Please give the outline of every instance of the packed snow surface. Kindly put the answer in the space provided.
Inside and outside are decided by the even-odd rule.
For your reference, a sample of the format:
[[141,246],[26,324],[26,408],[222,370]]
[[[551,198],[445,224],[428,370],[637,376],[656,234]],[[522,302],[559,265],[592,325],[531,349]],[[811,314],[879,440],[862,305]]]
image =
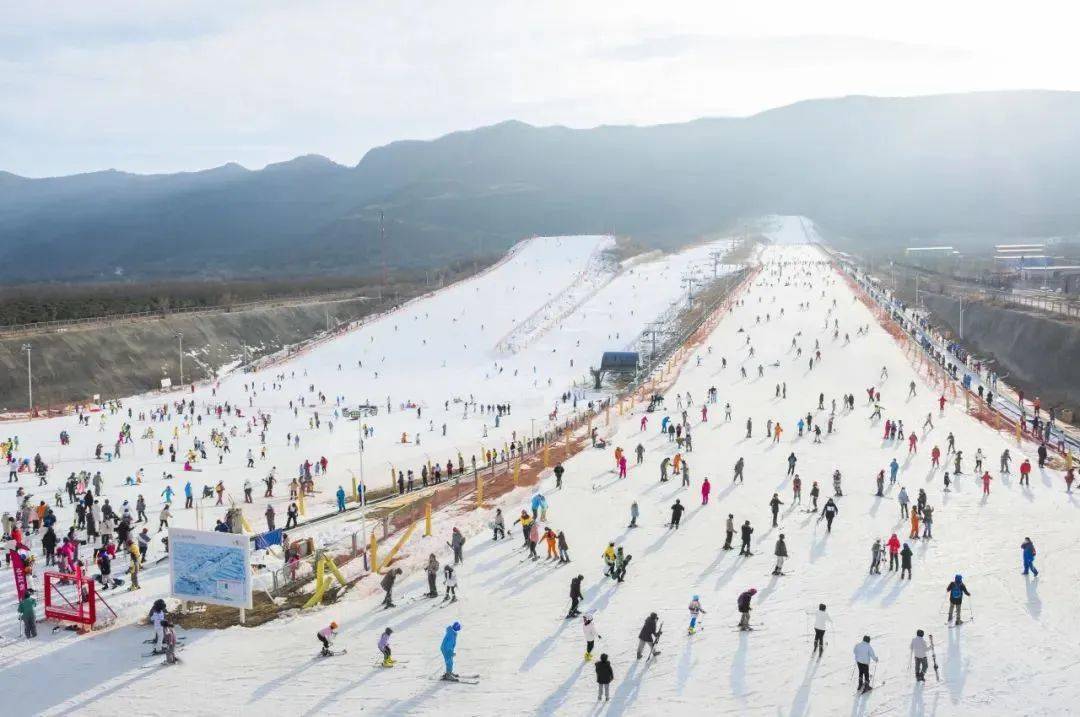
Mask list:
[[[568,462],[562,491],[547,477],[541,487],[550,505],[545,524],[565,533],[572,563],[525,560],[520,531],[510,523],[532,496],[524,489],[501,498],[510,537],[494,542],[486,526],[494,511],[436,515],[434,538],[413,538],[405,550],[420,561],[431,551],[445,564],[451,525],[469,534],[455,604],[424,599],[425,575],[410,569],[395,588],[396,609],[384,611],[372,579],[337,603],[252,628],[188,632],[180,666],[163,667],[141,642],[151,631],[131,624],[165,588],[163,575],[149,571],[142,591],[115,596],[123,626],[89,638],[60,633],[22,642],[14,619],[6,619],[0,657],[9,714],[378,714],[382,715],[609,714],[858,715],[1067,714],[1080,696],[1072,671],[1080,662],[1074,607],[1076,502],[1055,470],[1035,468],[1030,488],[1018,486],[1018,465],[1036,448],[974,421],[952,400],[939,413],[935,391],[814,246],[801,245],[814,228],[800,218],[774,218],[761,273],[683,369],[642,432],[642,405],[607,429],[630,457],[629,478],[617,481],[611,450],[587,450]],[[386,485],[391,465],[406,467],[508,441],[511,430],[526,436],[605,349],[620,348],[682,292],[680,277],[691,265],[710,265],[707,245],[629,269],[586,292],[567,292],[608,238],[580,237],[530,241],[501,266],[257,376],[253,410],[271,410],[270,456],[244,469],[246,448],[258,448],[258,434],[240,433],[220,467],[211,452],[195,485],[224,479],[232,495],[249,475],[256,484],[272,463],[287,480],[302,460],[329,457],[329,478],[316,478],[324,504],[356,466],[356,424],[339,420],[327,431],[336,396],[381,406],[364,458],[369,485]],[[177,492],[188,476],[140,440],[112,464],[92,460],[93,445],[116,433],[126,413],[81,428],[70,418],[7,426],[27,454],[39,451],[53,466],[48,494],[73,469],[103,470],[113,503],[145,493],[156,524],[162,471],[172,469]],[[570,580],[584,575],[582,611],[594,611],[600,639],[593,654],[607,653],[615,670],[610,702],[597,706],[594,664],[586,661],[581,619],[567,619]],[[678,449],[658,432],[662,416],[680,419],[679,395],[693,434],[688,489],[677,478],[659,483],[659,463]],[[880,575],[868,575],[872,541],[895,533],[914,550],[912,580],[902,580],[884,564]],[[911,540],[896,497],[902,486],[934,507],[933,540]],[[914,684],[908,646],[918,628],[934,636],[940,677]],[[872,693],[855,694],[852,648],[867,634],[879,658]],[[454,621],[461,621],[454,671],[480,675],[478,685],[441,682],[440,640]],[[235,375],[195,393],[198,403],[227,400],[247,411],[251,375]],[[820,484],[823,506],[838,468],[844,484],[832,533],[807,507],[812,482]],[[943,476],[954,458],[933,469],[928,455],[951,434],[965,457],[963,472],[944,493]],[[753,525],[752,558],[721,549],[727,515]],[[638,630],[653,610],[664,624],[659,657],[635,660]],[[946,627],[946,586],[959,572],[970,590],[961,627]],[[446,401],[471,395],[480,403],[512,403],[512,415],[496,430],[491,419]],[[601,553],[610,540],[633,555],[623,584],[605,577]],[[545,305],[554,325],[521,332],[513,354],[497,353],[495,344]],[[824,602],[832,619],[822,659],[811,659],[812,614]],[[333,620],[341,626],[334,646],[349,653],[320,659],[315,633]],[[393,627],[393,653],[408,664],[379,669],[376,642],[386,626]],[[736,596],[755,587],[751,632],[737,632]],[[1040,577],[1021,576],[1020,544],[1027,535],[1036,542]],[[905,441],[883,439],[883,420],[899,420],[919,437],[916,454]],[[896,457],[899,480],[875,498],[875,476]],[[774,543],[783,532],[789,552],[784,576],[772,576]],[[706,612],[698,633],[687,635],[688,605],[697,594]],[[787,457],[794,452],[803,486],[802,505],[794,505]],[[981,447],[993,480],[986,496],[971,464]],[[820,445],[795,424],[808,413],[824,429]],[[880,389],[883,418],[871,420],[866,388]],[[136,413],[180,395],[125,400]],[[678,531],[667,527],[676,499],[688,507]],[[123,478],[142,466],[148,479],[142,487],[124,488]],[[775,492],[783,502],[778,527],[771,527],[769,501]],[[1012,475],[998,471],[998,456],[1008,447],[1013,455]],[[711,386],[719,396],[704,422],[701,407]],[[733,465],[745,459],[745,483],[732,484]],[[769,419],[784,427],[778,442],[764,434]],[[631,502],[640,506],[639,528],[628,528]],[[13,506],[13,485],[0,484],[5,508]],[[708,505],[702,505],[701,485],[706,476],[713,486]],[[422,434],[421,446],[398,442],[405,432]],[[10,579],[3,585],[4,608],[13,613]],[[286,432],[301,433],[300,448],[285,447]],[[193,511],[176,510],[178,525],[191,525]],[[307,427],[316,403],[324,427]],[[307,402],[294,417],[287,404],[303,396]],[[59,448],[57,436],[66,428],[73,444]],[[642,466],[632,458],[638,442],[646,449]],[[842,407],[844,394],[855,394],[854,411]],[[261,524],[261,499],[247,518]],[[834,431],[824,431],[835,398]],[[205,439],[213,420],[192,429]],[[411,399],[424,410],[400,410]],[[269,388],[280,372],[284,389]],[[574,306],[554,306],[559,295]]]

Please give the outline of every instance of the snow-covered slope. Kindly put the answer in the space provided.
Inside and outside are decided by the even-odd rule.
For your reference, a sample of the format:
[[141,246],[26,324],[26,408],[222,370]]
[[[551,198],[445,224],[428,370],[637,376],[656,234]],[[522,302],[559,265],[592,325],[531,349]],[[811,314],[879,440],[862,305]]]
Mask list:
[[[604,714],[941,714],[1067,714],[1080,694],[1070,675],[1080,656],[1072,617],[1076,504],[1055,471],[1035,469],[1030,489],[996,470],[997,456],[1009,446],[1016,467],[1033,449],[970,419],[957,404],[937,412],[937,393],[923,383],[900,349],[834,272],[814,263],[824,257],[812,246],[777,246],[764,251],[765,269],[731,314],[721,320],[698,357],[691,357],[668,396],[668,415],[679,416],[675,394],[691,395],[690,487],[658,482],[660,461],[676,450],[658,431],[660,412],[641,433],[639,412],[615,422],[614,443],[631,453],[639,441],[646,449],[644,464],[616,482],[611,451],[589,450],[567,463],[564,489],[545,481],[549,526],[567,535],[572,564],[524,561],[518,529],[502,542],[483,532],[470,537],[458,575],[460,600],[448,606],[421,599],[423,575],[405,575],[395,610],[382,611],[378,597],[359,589],[337,604],[254,628],[189,633],[181,667],[142,670],[159,660],[139,657],[146,631],[129,626],[89,639],[69,636],[28,646],[1,647],[2,672],[17,714],[45,713],[288,714],[595,714],[596,687],[579,620],[565,620],[571,577],[584,575],[585,609],[594,610],[601,639],[595,652],[610,655],[616,678]],[[570,353],[580,373],[600,348],[616,343],[665,305],[658,295],[678,282],[677,270],[639,276],[599,291],[575,313],[505,364],[504,377],[518,368],[520,380],[495,383],[496,360],[475,367],[455,363],[503,334],[512,324],[488,297],[488,312],[462,312],[453,331],[422,305],[382,325],[374,342],[362,331],[339,346],[298,360],[289,392],[257,396],[278,401],[276,422],[303,381],[327,387],[361,376],[343,392],[385,403],[386,388],[371,376],[405,364],[416,383],[393,388],[394,420],[428,421],[397,410],[398,400],[463,395],[497,385],[483,400],[544,408],[575,374],[564,367]],[[934,540],[912,541],[914,578],[900,582],[895,573],[868,576],[871,542],[909,531],[895,498],[901,485],[914,496],[923,487],[935,509]],[[793,502],[786,458],[794,451],[806,505],[812,480],[830,496],[833,470],[842,471],[844,491],[833,531]],[[572,248],[565,239],[554,255],[578,259],[558,269],[539,247],[514,281],[572,276],[596,244]],[[916,687],[909,672],[908,644],[919,627],[934,635],[941,678]],[[449,684],[431,679],[443,671],[438,642],[453,621],[461,621],[456,670],[482,675],[478,685]],[[851,647],[867,633],[881,660],[872,694],[855,696]],[[904,443],[882,439],[882,421],[870,421],[865,388],[880,388],[885,418],[900,419],[920,437],[917,455]],[[449,558],[444,542],[452,525],[481,530],[491,514],[437,514],[434,537],[410,550]],[[941,469],[931,470],[929,452],[952,432],[965,456],[964,473],[945,494]],[[945,627],[945,586],[961,572],[973,596],[964,605],[974,618],[959,628]],[[727,514],[755,526],[753,558],[721,550]],[[651,610],[665,622],[660,657],[636,661],[637,632]],[[824,602],[834,621],[822,660],[811,660],[809,617]],[[603,577],[602,549],[611,540],[634,556],[622,585]],[[385,626],[394,627],[394,653],[410,662],[393,670],[377,669],[375,643]],[[342,625],[337,643],[348,655],[318,659],[315,632],[332,620]],[[836,398],[835,431],[816,444],[795,427],[808,412],[823,425]],[[756,587],[752,633],[735,632],[737,595]],[[274,425],[274,461],[301,461],[315,437],[305,429],[300,452],[283,449],[284,425]],[[1021,576],[1019,544],[1028,535],[1039,546],[1040,579]],[[976,448],[987,454],[994,479],[989,497],[970,473]],[[898,483],[876,499],[874,477],[895,456],[900,464]],[[707,612],[702,632],[687,636],[687,604],[698,593]],[[790,553],[784,577],[771,576],[773,544],[782,531]],[[510,522],[531,496],[520,490],[499,501]],[[479,418],[460,422],[452,409],[451,431],[477,442]],[[797,244],[803,225],[783,221],[776,237]],[[676,498],[688,507],[679,531],[666,528]],[[775,491],[783,501],[778,528],[771,528],[768,502]],[[703,423],[699,405],[712,385],[720,396]],[[746,459],[745,484],[732,485],[732,467],[739,457]],[[480,289],[466,284],[448,303],[455,308]],[[779,443],[763,436],[769,419],[784,425]],[[418,362],[442,345],[450,367],[441,375],[441,358]],[[628,529],[630,503],[638,501],[641,527]],[[701,505],[700,485],[707,476],[714,486],[708,505]],[[841,409],[841,396],[855,394],[855,411]],[[242,481],[245,469],[232,466],[227,480]],[[398,461],[397,445],[377,446]],[[536,289],[534,309],[551,294]],[[931,412],[935,428],[917,430]],[[776,385],[786,383],[786,398],[776,398]],[[810,369],[816,341],[822,356]],[[838,321],[838,338],[824,323]],[[729,401],[733,419],[722,420]],[[553,279],[544,290],[562,290]]]

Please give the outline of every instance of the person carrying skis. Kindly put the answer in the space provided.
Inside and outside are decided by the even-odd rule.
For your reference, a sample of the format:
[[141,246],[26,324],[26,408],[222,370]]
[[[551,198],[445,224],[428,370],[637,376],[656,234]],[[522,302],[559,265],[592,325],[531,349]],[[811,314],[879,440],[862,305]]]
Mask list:
[[776,527],[778,523],[778,518],[779,506],[784,504],[778,497],[779,494],[775,493],[769,503],[771,509],[772,519],[772,526]]
[[573,618],[580,614],[577,608],[579,603],[583,598],[581,587],[583,576],[579,574],[571,580],[570,589],[570,593],[571,605],[566,618]]
[[386,627],[384,631],[381,635],[378,641],[377,646],[383,657],[381,665],[384,667],[392,667],[395,663],[391,655],[390,639],[393,632],[392,628]]
[[701,605],[700,600],[698,595],[694,595],[688,609],[690,613],[690,621],[688,630],[688,634],[694,634],[696,631],[699,615],[706,614],[706,612]]
[[827,624],[832,623],[831,618],[827,612],[825,603],[820,603],[814,618],[814,628],[815,634],[812,649],[812,655],[817,651],[819,658],[823,655],[824,636]]
[[1029,571],[1037,577],[1039,573],[1034,565],[1034,561],[1036,554],[1035,546],[1029,537],[1026,536],[1021,546],[1023,565],[1023,575],[1027,575]]
[[671,507],[671,520],[668,527],[670,528],[678,529],[680,524],[681,516],[685,509],[682,505],[679,499],[676,499],[674,504]]
[[661,654],[656,648],[656,643],[660,635],[658,624],[658,617],[656,613],[652,612],[645,621],[639,633],[639,643],[637,651],[637,659],[641,659],[646,645],[650,647],[650,658]]
[[750,588],[739,595],[737,601],[737,608],[740,614],[740,620],[738,625],[739,631],[748,631],[753,629],[750,626],[751,601],[753,597],[758,591],[754,588]]
[[739,555],[742,556],[752,556],[750,549],[750,544],[751,536],[754,531],[750,524],[750,520],[746,520],[741,527],[741,539],[742,543]]
[[595,623],[595,612],[591,610],[585,613],[582,617],[582,625],[584,637],[586,641],[586,649],[584,657],[584,661],[591,661],[592,657],[592,653],[596,641],[599,637]]
[[915,679],[918,682],[924,682],[928,664],[927,654],[929,648],[924,637],[924,630],[918,629],[914,638],[912,639],[910,648],[914,659]]
[[613,670],[607,654],[601,654],[599,662],[595,664],[595,669],[598,686],[598,701],[603,698],[605,702],[609,701],[609,690],[610,684],[613,680]]
[[838,513],[838,507],[832,498],[828,498],[819,518],[819,522],[823,517],[826,521],[827,525],[827,532],[831,534],[831,527],[834,519]]
[[870,636],[864,635],[861,642],[857,643],[853,650],[858,670],[858,683],[857,690],[863,692],[871,691],[869,664],[872,659],[875,663],[879,660],[870,644]]
[[955,624],[960,625],[963,621],[961,616],[962,604],[965,595],[971,595],[964,583],[961,574],[957,574],[952,582],[950,582],[946,589],[949,597],[949,610],[947,622],[953,622],[954,609],[956,614]]
[[774,549],[774,554],[776,558],[776,565],[771,575],[780,576],[784,575],[782,570],[784,562],[788,555],[784,534],[780,534]]
[[386,608],[391,608],[395,606],[392,601],[392,592],[397,576],[402,574],[403,570],[400,568],[394,568],[385,574],[380,582],[380,586],[385,592],[385,596],[382,605]]
[[442,680],[456,681],[458,677],[453,671],[455,654],[458,635],[462,628],[460,622],[455,622],[446,628],[444,636],[440,646],[440,652],[444,660],[445,670]]
[[332,654],[331,650],[332,638],[336,637],[338,625],[336,622],[332,621],[328,626],[322,629],[317,632],[317,637],[322,646],[320,653],[321,656],[328,656]]

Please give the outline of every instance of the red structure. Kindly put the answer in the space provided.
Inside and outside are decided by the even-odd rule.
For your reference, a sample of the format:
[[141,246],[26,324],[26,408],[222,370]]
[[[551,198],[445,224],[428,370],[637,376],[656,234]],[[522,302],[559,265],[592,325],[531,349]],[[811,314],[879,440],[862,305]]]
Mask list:
[[[100,598],[97,594],[94,580],[83,576],[81,569],[77,568],[75,574],[66,574],[55,572],[47,572],[43,575],[44,583],[45,617],[55,620],[84,626],[88,630],[93,628],[97,620],[97,604]],[[105,602],[101,601],[109,611],[113,612]]]

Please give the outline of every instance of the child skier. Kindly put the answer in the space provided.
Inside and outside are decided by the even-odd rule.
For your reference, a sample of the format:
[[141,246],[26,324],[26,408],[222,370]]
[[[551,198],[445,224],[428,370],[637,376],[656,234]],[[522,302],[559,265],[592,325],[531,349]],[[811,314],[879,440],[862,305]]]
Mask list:
[[384,667],[392,667],[395,663],[391,655],[390,639],[393,632],[392,628],[387,627],[379,638],[378,647],[383,657],[381,665]]
[[595,625],[595,613],[591,610],[582,615],[582,626],[585,642],[586,640],[586,649],[584,657],[585,661],[591,661],[592,655],[596,640],[600,638]]
[[336,637],[337,633],[338,624],[332,621],[328,626],[322,629],[317,632],[317,637],[322,645],[320,656],[329,656],[333,654],[331,650],[331,641],[333,637]]
[[694,634],[696,631],[699,614],[705,614],[706,612],[702,607],[698,595],[694,595],[688,609],[690,613],[690,621],[688,630],[688,634]]

